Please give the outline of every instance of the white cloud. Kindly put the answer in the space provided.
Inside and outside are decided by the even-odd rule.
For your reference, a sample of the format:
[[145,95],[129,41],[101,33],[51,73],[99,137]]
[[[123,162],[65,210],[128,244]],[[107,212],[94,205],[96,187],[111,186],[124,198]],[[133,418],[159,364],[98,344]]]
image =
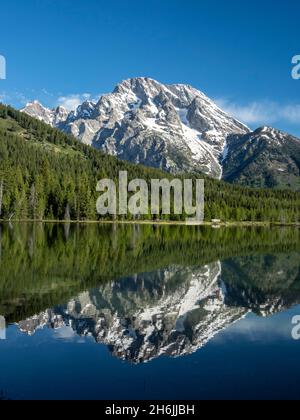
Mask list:
[[296,124],[300,125],[300,103],[299,105],[289,106],[284,107],[283,110],[283,115],[286,119],[288,121],[294,124]]
[[68,111],[72,111],[74,110],[85,101],[94,101],[92,102],[98,101],[91,94],[87,93],[82,93],[84,94],[73,94],[65,96],[60,96],[57,101],[58,105],[62,106],[68,110]]
[[17,108],[22,108],[28,103],[37,100],[46,107],[51,108],[57,107],[58,105],[63,106],[69,111],[73,111],[74,110],[85,101],[90,100],[88,101],[97,102],[102,94],[97,95],[93,95],[89,93],[63,95],[60,93],[52,93],[45,89],[38,91],[31,89],[27,89],[25,93],[17,91],[0,91],[0,102],[10,105],[14,106]]
[[69,95],[63,96],[61,96],[57,99],[56,104],[57,105],[63,106],[65,108],[69,111],[75,111],[75,109],[85,101],[98,102],[100,97],[102,96],[102,94],[94,95],[90,93],[78,93],[76,94]]
[[237,340],[241,337],[251,342],[259,342],[266,343],[282,340],[287,340],[292,341],[292,331],[293,327],[292,322],[292,312],[290,312],[290,316],[283,316],[283,314],[276,314],[265,318],[257,316],[250,312],[245,318],[236,323],[231,325],[224,333],[216,337],[216,342],[222,343],[228,340],[236,339]]
[[270,125],[279,122],[284,122],[299,125],[300,127],[300,104],[284,104],[282,105],[278,103],[266,100],[258,101],[254,101],[244,105],[228,101],[227,99],[217,99],[216,102],[219,107],[242,122],[249,125]]
[[27,105],[25,104],[29,102],[29,100],[23,93],[15,91],[9,93],[5,92],[1,92],[0,95],[0,102],[5,103],[3,104],[22,106]]
[[74,331],[71,327],[65,326],[66,327],[62,327],[56,330],[55,329],[55,334],[58,339],[66,340],[66,341],[74,339],[76,336],[75,332]]

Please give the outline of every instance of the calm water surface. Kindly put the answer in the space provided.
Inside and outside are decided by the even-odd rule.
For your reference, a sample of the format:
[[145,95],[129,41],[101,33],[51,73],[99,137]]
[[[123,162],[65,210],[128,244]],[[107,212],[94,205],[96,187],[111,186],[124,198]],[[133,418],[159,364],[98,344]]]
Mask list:
[[216,229],[192,227],[27,225],[0,225],[0,393],[5,399],[179,399],[300,398],[300,342],[292,338],[292,318],[300,313],[300,230],[286,228]]

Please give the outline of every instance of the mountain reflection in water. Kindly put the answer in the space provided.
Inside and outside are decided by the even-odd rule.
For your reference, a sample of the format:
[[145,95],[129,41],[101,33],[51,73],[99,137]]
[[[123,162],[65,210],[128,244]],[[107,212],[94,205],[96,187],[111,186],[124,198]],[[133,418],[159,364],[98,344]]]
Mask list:
[[240,320],[250,312],[265,317],[281,312],[300,303],[300,235],[297,229],[226,229],[216,230],[194,227],[111,226],[63,226],[21,225],[16,227],[2,226],[1,231],[1,312],[23,332],[31,335],[41,328],[59,328],[68,327],[80,336],[92,336],[97,343],[105,344],[116,357],[134,363],[148,362],[163,355],[174,357],[187,355],[195,352],[206,344],[220,331]]

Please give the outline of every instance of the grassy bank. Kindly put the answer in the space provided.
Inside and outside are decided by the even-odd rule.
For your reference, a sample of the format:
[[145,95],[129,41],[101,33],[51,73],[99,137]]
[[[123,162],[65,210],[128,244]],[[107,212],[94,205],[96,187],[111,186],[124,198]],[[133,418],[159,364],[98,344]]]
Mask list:
[[289,223],[269,221],[234,221],[217,223],[205,221],[201,223],[180,221],[164,221],[142,220],[138,221],[120,220],[113,221],[109,220],[83,220],[79,221],[73,220],[45,220],[23,219],[16,219],[10,220],[4,219],[0,219],[0,223],[20,223],[33,224],[31,223],[40,224],[52,224],[89,225],[138,225],[161,226],[176,226],[221,227],[270,227],[274,226],[281,227],[300,227],[300,222],[291,222]]

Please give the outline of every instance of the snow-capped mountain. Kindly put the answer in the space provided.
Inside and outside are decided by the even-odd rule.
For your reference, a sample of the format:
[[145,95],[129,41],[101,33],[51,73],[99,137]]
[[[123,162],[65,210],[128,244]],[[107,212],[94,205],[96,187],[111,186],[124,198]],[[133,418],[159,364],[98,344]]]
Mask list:
[[87,100],[75,110],[69,113],[62,106],[52,110],[45,108],[36,101],[27,105],[22,111],[74,136],[84,143],[124,160],[157,168],[173,173],[193,172],[206,174],[212,177],[256,187],[288,188],[300,191],[300,140],[290,135],[269,127],[260,128],[253,132],[244,125],[224,112],[211,100],[201,92],[188,85],[177,84],[173,85],[165,85],[148,78],[136,78],[122,81],[111,94],[103,95],[96,104]]
[[248,128],[224,112],[211,100],[201,92],[188,85],[165,85],[148,78],[135,78],[124,81],[118,85],[112,93],[102,96],[97,103],[85,102],[75,111],[68,113],[61,108],[50,110],[35,102],[27,105],[23,111],[42,120],[63,131],[72,134],[83,142],[107,153],[134,163],[140,163],[174,173],[194,171],[201,172],[216,178],[222,178],[222,162],[226,151],[227,137],[233,134],[243,135],[251,132]]

